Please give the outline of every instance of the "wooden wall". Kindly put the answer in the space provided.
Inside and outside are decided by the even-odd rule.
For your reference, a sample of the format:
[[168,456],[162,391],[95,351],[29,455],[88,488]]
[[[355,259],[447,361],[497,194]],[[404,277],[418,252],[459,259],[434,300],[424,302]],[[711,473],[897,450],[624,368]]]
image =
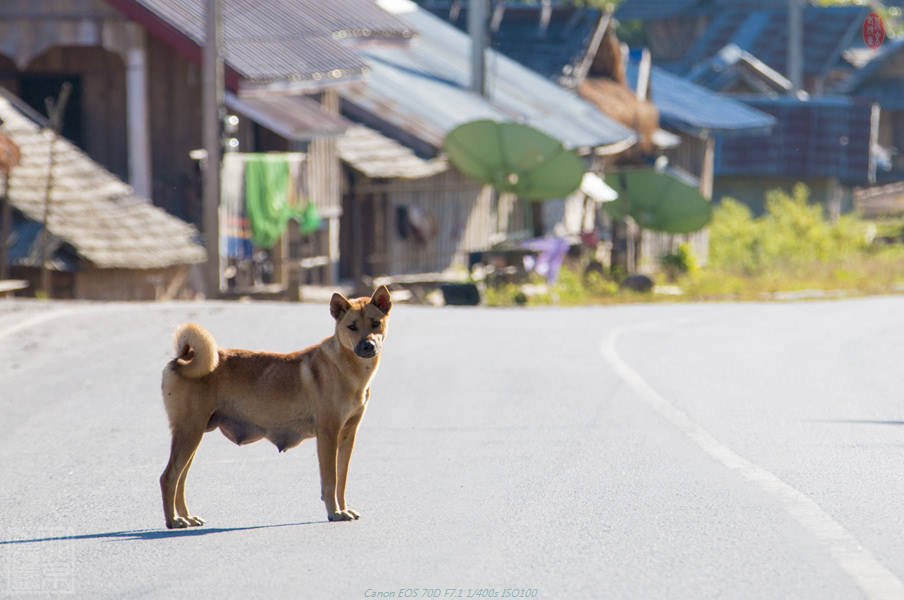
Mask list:
[[43,75],[75,75],[79,82],[79,102],[81,110],[81,145],[87,154],[123,180],[128,182],[128,149],[127,145],[125,71],[122,59],[116,54],[97,47],[74,46],[70,47],[55,46],[30,61],[25,71],[26,74]]
[[[195,294],[188,277],[191,266],[179,265],[168,268],[142,270],[138,269],[97,269],[86,266],[83,270],[71,272],[55,271],[51,273],[51,296],[55,299],[69,299],[115,301],[133,301],[187,299],[193,299]],[[13,266],[10,270],[11,277],[28,281],[29,287],[15,295],[33,297],[41,285],[40,269],[32,267],[19,267]]]
[[[313,139],[308,143],[306,179],[308,183],[308,194],[322,216],[337,216],[342,213],[340,184],[341,172],[341,165],[339,157],[336,137]],[[319,98],[322,108],[332,114],[339,114],[339,98],[335,90],[327,90],[322,93]]]
[[647,22],[647,39],[649,43],[652,57],[656,61],[668,61],[680,59],[686,54],[705,29],[708,23],[708,18],[701,16],[674,16],[667,19],[656,19]]
[[[341,253],[344,276],[353,276],[353,263],[357,253],[360,257],[362,274],[375,276],[435,272],[466,263],[468,252],[487,248],[495,243],[514,236],[527,237],[525,204],[508,195],[498,199],[492,189],[467,179],[453,169],[429,178],[409,180],[401,179],[373,180],[357,176],[346,197],[341,226]],[[422,237],[410,231],[402,238],[399,222],[405,211],[417,210],[427,224],[427,235]],[[356,232],[354,210],[361,222],[360,232]],[[355,244],[361,244],[361,251],[356,251]]]
[[168,268],[142,270],[134,269],[94,269],[88,268],[75,273],[74,290],[74,298],[81,299],[116,301],[158,300],[184,299],[193,297],[193,293],[188,284],[188,273],[190,266],[180,265]]
[[201,77],[199,67],[152,36],[147,37],[147,49],[149,121],[151,135],[153,201],[157,204],[173,214],[200,226],[202,218],[201,200],[201,181],[198,166],[189,156],[190,150],[202,148],[201,113]]
[[4,55],[0,55],[0,86],[15,94],[19,94],[19,78],[18,69],[15,63],[11,58]]

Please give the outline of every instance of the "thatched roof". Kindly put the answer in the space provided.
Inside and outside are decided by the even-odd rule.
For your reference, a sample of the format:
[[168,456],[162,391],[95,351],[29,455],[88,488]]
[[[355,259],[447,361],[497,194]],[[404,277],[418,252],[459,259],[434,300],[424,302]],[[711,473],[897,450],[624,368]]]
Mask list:
[[638,99],[634,92],[624,85],[607,78],[595,77],[587,77],[578,88],[579,95],[596,106],[601,111],[614,120],[636,131],[640,139],[640,146],[646,153],[653,149],[653,136],[658,127],[659,115],[655,105],[648,101]]
[[[81,258],[99,268],[126,268],[145,269],[203,262],[206,258],[204,249],[196,240],[198,233],[196,228],[152,205],[148,200],[137,195],[132,188],[95,162],[69,141],[59,136],[54,143],[55,162],[48,229],[50,235],[72,246]],[[18,146],[21,156],[19,164],[10,171],[9,203],[29,220],[39,224],[43,223],[52,133],[38,124],[39,118],[20,100],[0,88],[0,130]]]
[[599,110],[618,122],[636,131],[640,138],[640,147],[646,152],[653,150],[653,136],[658,127],[659,121],[658,111],[653,103],[647,100],[641,100],[628,86],[619,42],[611,26],[605,34],[592,64],[589,75],[579,86],[577,91],[581,97],[595,105]]

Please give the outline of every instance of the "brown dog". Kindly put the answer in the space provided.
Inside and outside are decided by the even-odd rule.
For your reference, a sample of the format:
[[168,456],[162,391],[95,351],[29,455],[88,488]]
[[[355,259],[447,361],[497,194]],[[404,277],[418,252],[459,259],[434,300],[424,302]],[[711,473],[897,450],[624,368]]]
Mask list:
[[282,452],[299,444],[302,440],[316,436],[322,495],[329,521],[358,519],[359,514],[346,506],[345,491],[349,462],[358,428],[368,401],[370,384],[378,368],[391,305],[390,293],[383,285],[369,298],[348,299],[337,293],[332,296],[329,309],[337,324],[334,335],[307,349],[287,354],[218,348],[212,336],[197,324],[185,323],[177,329],[175,343],[176,357],[167,363],[162,376],[163,399],[172,431],[171,455],[160,480],[167,528],[204,525],[204,520],[190,514],[185,503],[185,477],[204,433],[219,427],[227,438],[240,446],[266,437]]

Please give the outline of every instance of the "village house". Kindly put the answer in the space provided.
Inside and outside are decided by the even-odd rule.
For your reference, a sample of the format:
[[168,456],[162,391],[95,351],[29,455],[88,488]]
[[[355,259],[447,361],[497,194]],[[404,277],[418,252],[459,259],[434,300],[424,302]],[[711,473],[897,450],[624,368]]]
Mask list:
[[[44,97],[56,95],[64,81],[72,85],[72,94],[62,121],[62,134],[103,167],[131,184],[138,197],[151,199],[154,204],[189,222],[201,224],[199,164],[189,153],[201,146],[201,58],[203,43],[203,1],[168,2],[163,0],[50,0],[39,3],[3,3],[0,7],[0,84],[38,111],[44,112]],[[349,125],[339,118],[335,85],[362,78],[365,67],[354,51],[340,44],[337,39],[406,43],[414,32],[372,2],[361,0],[341,0],[301,14],[299,6],[276,1],[224,3],[224,54],[227,109],[242,116],[235,136],[244,152],[292,151],[305,153],[304,190],[326,223],[313,244],[315,254],[323,255],[321,280],[332,281],[338,273],[338,231],[341,212],[338,159],[335,138]]]
[[[29,284],[23,293],[46,292],[50,297],[107,300],[158,300],[193,297],[198,289],[190,277],[191,267],[206,260],[204,248],[198,243],[198,231],[192,226],[156,207],[66,139],[59,137],[46,127],[46,121],[23,101],[0,87],[0,132],[18,148],[19,160],[0,184],[0,202],[3,206],[3,231],[8,232],[11,245],[1,254],[7,263],[6,274]],[[41,271],[45,255],[49,271],[48,289],[42,289]],[[47,236],[42,234],[46,222]]]
[[[653,64],[649,53],[641,48],[629,50],[616,38],[614,25],[607,14],[596,9],[568,7],[498,5],[491,21],[493,47],[566,87],[572,88],[611,117],[636,131],[641,141],[633,150],[611,157],[610,166],[644,164],[658,156],[666,156],[670,164],[696,177],[703,197],[713,197],[716,140],[745,134],[768,133],[776,123],[773,117],[721,94],[708,90]],[[466,10],[455,3],[434,2],[431,9],[464,29],[467,23]],[[644,241],[648,255],[655,256],[668,251],[672,241],[670,237],[646,232]],[[705,261],[707,238],[704,232],[691,237],[697,254]],[[546,47],[559,48],[554,54],[543,52]]]
[[[276,263],[272,279],[282,291],[307,280],[334,283],[343,278],[440,270],[465,262],[467,253],[513,236],[529,237],[524,210],[538,210],[462,177],[441,158],[442,137],[456,125],[475,117],[525,121],[555,135],[586,155],[589,171],[595,158],[633,146],[636,136],[573,95],[501,57],[489,56],[489,91],[485,99],[467,90],[467,39],[408,2],[382,3],[406,14],[393,14],[366,0],[343,0],[319,7],[271,1],[253,3],[254,20],[246,17],[252,3],[224,2],[224,48],[227,110],[240,117],[234,136],[241,152],[279,152],[303,158],[298,188],[314,205],[325,224],[312,234],[301,237],[293,227],[266,259]],[[0,82],[40,111],[45,97],[54,93],[65,80],[73,85],[72,101],[63,119],[62,133],[108,170],[131,183],[138,194],[195,225],[201,223],[199,162],[190,153],[200,147],[201,52],[203,45],[203,3],[199,0],[54,0],[36,5],[0,6],[0,31],[17,35],[0,35]],[[560,210],[545,221],[561,221],[565,210]],[[225,173],[241,186],[241,174]]]
[[[637,142],[635,134],[568,90],[491,49],[486,52],[487,80],[485,96],[469,90],[470,41],[465,34],[415,4],[398,2],[396,15],[418,33],[417,41],[407,46],[371,45],[357,50],[369,68],[364,81],[340,88],[343,116],[358,123],[350,136],[375,144],[368,155],[351,141],[340,140],[340,151],[347,171],[343,213],[343,255],[361,256],[364,262],[352,259],[347,276],[359,276],[350,269],[361,268],[366,276],[440,271],[466,262],[468,253],[513,237],[522,239],[554,231],[575,236],[582,231],[585,196],[579,192],[570,198],[527,204],[464,177],[441,160],[444,136],[456,126],[475,119],[523,122],[550,134],[585,157],[588,172],[602,159],[630,148]],[[405,169],[391,161],[381,160],[374,131],[408,149],[404,154]],[[371,247],[373,251],[366,254],[361,247]]]
[[[651,49],[653,61],[660,66],[680,75],[687,75],[728,46],[733,45],[784,76],[788,76],[789,13],[787,0],[624,0],[615,11],[615,17],[623,23],[641,23],[643,43]],[[870,9],[866,6],[823,6],[815,2],[805,2],[801,14],[801,88],[812,94],[821,94],[856,70],[858,57],[866,48],[861,35],[862,24]]]
[[837,92],[857,99],[878,104],[878,112],[877,145],[888,154],[876,158],[885,163],[877,170],[876,181],[881,184],[904,180],[904,37],[887,41],[873,59],[838,85]]

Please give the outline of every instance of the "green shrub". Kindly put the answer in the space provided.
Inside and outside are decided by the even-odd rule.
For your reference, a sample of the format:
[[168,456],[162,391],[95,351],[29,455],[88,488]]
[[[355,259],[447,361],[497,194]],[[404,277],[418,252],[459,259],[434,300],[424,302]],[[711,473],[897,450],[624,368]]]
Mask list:
[[679,276],[695,274],[699,269],[697,260],[688,243],[681,243],[678,247],[675,253],[665,255],[661,257],[660,262],[668,277],[672,281],[676,280]]
[[867,249],[867,225],[855,216],[845,215],[832,224],[824,217],[822,206],[808,202],[809,193],[806,186],[798,183],[790,195],[781,190],[770,190],[766,196],[766,213],[755,220],[747,207],[729,198],[724,199],[715,210],[710,230],[710,246],[709,261],[711,267],[751,275],[760,274],[767,270],[790,269],[815,262],[833,261],[861,253]]

